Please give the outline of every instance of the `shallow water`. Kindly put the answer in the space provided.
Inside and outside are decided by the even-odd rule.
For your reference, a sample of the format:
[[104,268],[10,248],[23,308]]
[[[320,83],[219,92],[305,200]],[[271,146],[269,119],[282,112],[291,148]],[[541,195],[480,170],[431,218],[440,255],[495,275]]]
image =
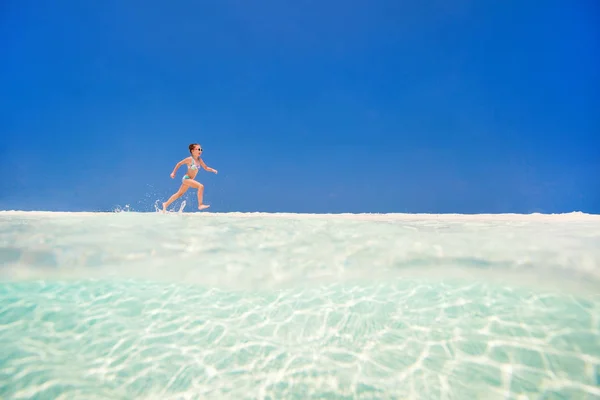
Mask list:
[[600,387],[600,218],[586,215],[546,216],[336,216],[184,214],[174,215],[123,213],[90,214],[0,212],[0,398],[94,398],[117,399],[222,398],[243,399],[317,398],[438,399],[599,398]]

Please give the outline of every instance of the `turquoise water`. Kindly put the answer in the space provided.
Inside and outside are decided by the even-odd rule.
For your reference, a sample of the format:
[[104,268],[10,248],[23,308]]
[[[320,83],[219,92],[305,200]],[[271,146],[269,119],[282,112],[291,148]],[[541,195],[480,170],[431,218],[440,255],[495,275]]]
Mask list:
[[65,214],[0,212],[0,398],[171,399],[187,398],[246,399],[600,399],[600,219],[590,216],[351,216],[245,215]]

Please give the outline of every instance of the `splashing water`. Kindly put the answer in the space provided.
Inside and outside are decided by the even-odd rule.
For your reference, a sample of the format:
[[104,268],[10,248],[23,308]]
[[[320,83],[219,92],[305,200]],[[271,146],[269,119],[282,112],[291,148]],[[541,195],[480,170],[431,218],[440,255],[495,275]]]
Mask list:
[[[160,200],[156,200],[154,204],[155,212],[163,213],[162,206],[162,202],[161,204]],[[183,200],[180,205],[179,209],[178,209],[177,213],[182,213],[186,205],[186,201],[184,200]],[[171,211],[166,210],[169,212]]]
[[117,213],[124,212],[128,212],[133,211],[130,207],[129,203],[128,205],[127,203],[124,207],[118,206],[117,205],[113,211],[113,212]]
[[0,341],[4,353],[0,360],[0,398],[178,398],[253,399],[395,398],[438,399],[598,398],[600,388],[600,218],[583,214],[514,216],[301,215],[184,213],[184,201],[176,213],[46,213],[0,212]]

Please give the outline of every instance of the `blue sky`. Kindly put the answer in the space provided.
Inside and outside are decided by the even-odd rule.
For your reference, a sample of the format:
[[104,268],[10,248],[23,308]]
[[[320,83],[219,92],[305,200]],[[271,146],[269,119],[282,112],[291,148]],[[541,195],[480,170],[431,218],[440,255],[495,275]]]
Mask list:
[[[103,2],[6,0],[0,8],[1,83],[0,209],[47,210],[108,210],[128,204],[136,210],[151,211],[156,200],[164,201],[178,188],[183,169],[174,181],[168,177],[176,162],[186,156],[188,143],[201,142],[206,163],[220,171],[218,175],[202,172],[198,177],[206,186],[205,198],[212,211],[505,213],[600,211],[599,32],[598,6],[593,1],[499,2],[433,0],[425,2],[376,1],[242,1],[238,0],[161,2],[108,0]],[[188,211],[196,208],[195,192],[188,191]]]

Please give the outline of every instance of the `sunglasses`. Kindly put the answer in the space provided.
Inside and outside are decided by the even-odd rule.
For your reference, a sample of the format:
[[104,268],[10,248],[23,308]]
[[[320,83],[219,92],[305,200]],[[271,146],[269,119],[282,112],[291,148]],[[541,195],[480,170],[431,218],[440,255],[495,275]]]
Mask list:
[[199,148],[196,150],[203,151],[203,149],[201,148]]

